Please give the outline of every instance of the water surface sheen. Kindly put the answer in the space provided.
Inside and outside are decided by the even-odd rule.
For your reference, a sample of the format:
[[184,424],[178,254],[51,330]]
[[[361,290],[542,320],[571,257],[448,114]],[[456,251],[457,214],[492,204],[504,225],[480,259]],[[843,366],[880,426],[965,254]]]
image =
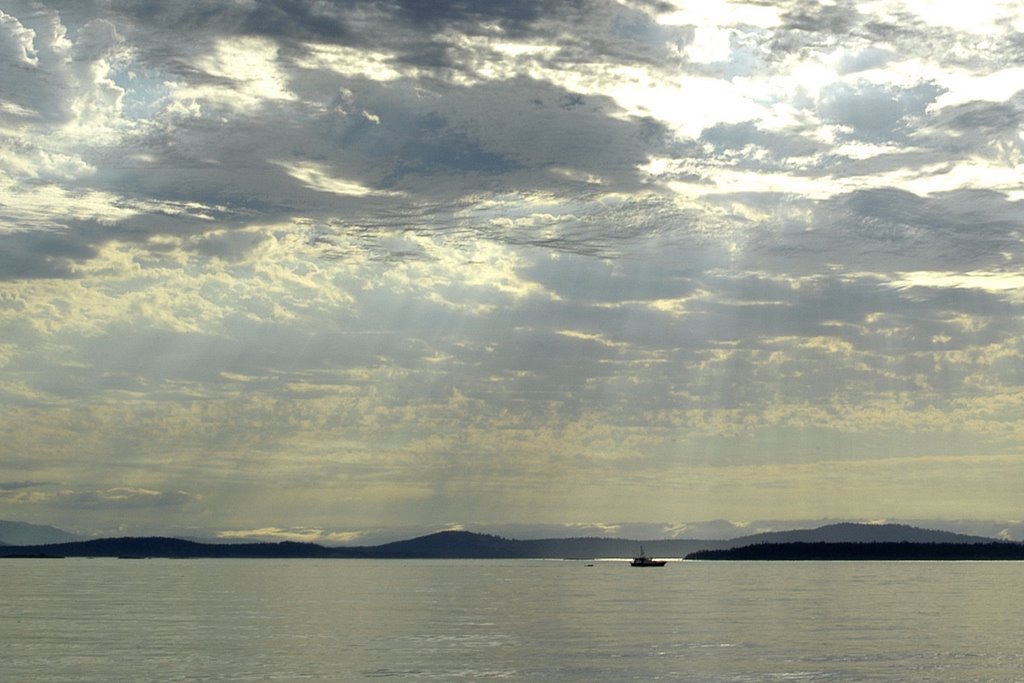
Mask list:
[[958,563],[678,562],[659,569],[635,569],[622,562],[528,561],[192,560],[67,560],[0,559],[4,606],[0,613],[0,663],[5,681],[375,680],[388,678],[443,681],[487,679],[581,681],[1024,681],[1024,613],[1017,604],[1024,589],[1024,563]]

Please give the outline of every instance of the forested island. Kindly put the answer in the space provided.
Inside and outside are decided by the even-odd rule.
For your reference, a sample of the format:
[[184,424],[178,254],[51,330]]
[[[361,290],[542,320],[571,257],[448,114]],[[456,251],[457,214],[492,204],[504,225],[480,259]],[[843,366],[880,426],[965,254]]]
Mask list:
[[972,544],[954,543],[875,542],[868,543],[830,542],[807,543],[798,542],[794,543],[769,543],[750,545],[736,548],[698,551],[687,555],[686,559],[698,560],[789,561],[940,561],[1024,560],[1024,544],[1005,542],[977,543]]

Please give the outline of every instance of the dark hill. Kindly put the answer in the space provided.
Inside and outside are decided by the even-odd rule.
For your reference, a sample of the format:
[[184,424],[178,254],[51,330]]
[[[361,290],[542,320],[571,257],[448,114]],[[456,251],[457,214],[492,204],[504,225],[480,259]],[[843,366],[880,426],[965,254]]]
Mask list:
[[363,549],[375,557],[394,558],[523,558],[523,542],[507,539],[497,536],[463,531],[444,531],[425,536]]
[[1024,560],[1024,544],[1007,542],[969,543],[921,543],[899,542],[839,543],[767,543],[722,550],[707,550],[693,553],[685,559],[702,560],[794,561],[902,561],[907,560],[928,561],[939,561]]
[[326,548],[320,545],[293,542],[271,543],[208,544],[173,538],[159,537],[111,538],[77,542],[28,546],[7,546],[0,549],[0,556],[35,554],[70,557],[122,557],[201,558],[308,558],[357,556],[347,549]]
[[733,547],[745,546],[760,543],[897,543],[903,542],[922,543],[987,543],[995,539],[966,535],[943,531],[930,530],[899,524],[873,524],[839,523],[811,529],[764,533],[746,536],[734,539],[730,542]]

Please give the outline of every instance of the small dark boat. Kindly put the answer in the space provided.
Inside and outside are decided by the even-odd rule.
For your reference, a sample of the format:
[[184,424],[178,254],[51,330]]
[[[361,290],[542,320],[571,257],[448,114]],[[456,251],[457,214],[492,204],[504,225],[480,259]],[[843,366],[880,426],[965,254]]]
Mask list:
[[645,555],[643,548],[641,545],[640,555],[633,558],[630,564],[634,567],[661,567],[666,564],[666,560],[657,560]]

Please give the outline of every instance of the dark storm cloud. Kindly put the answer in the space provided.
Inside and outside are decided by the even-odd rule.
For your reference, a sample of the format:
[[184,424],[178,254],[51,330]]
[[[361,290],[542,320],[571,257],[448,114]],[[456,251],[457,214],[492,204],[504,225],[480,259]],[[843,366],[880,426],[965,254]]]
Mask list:
[[390,121],[376,130],[377,126],[363,120],[357,122],[339,139],[339,147],[348,150],[360,148],[378,154],[392,163],[392,169],[380,179],[380,186],[387,188],[400,187],[407,176],[425,176],[439,173],[499,175],[518,169],[520,165],[510,157],[485,150],[479,141],[471,138],[460,125],[447,120],[435,110],[412,115],[411,120]]
[[469,32],[477,31],[488,25],[498,25],[505,32],[513,36],[527,33],[539,19],[568,12],[577,12],[586,5],[585,0],[523,0],[519,2],[493,2],[489,0],[395,0],[384,5],[394,7],[397,16],[420,29],[439,31],[450,27]]
[[982,190],[960,190],[923,197],[897,190],[876,189],[852,193],[839,200],[835,217],[849,231],[845,237],[865,251],[892,249],[885,262],[893,269],[999,269],[1024,262],[1024,252],[1020,244],[1021,222],[1017,205],[1000,193]]
[[[925,196],[894,188],[875,188],[860,190],[813,202],[792,201],[809,211],[809,218],[779,218],[754,237],[750,247],[770,270],[796,273],[815,272],[823,262],[848,271],[888,273],[925,270],[962,270],[1003,271],[1024,266],[1024,253],[1020,241],[1022,226],[1018,204],[997,191],[964,189]],[[772,205],[770,196],[763,199],[766,206]],[[742,198],[745,203],[755,202],[755,198]]]
[[144,489],[124,488],[112,488],[107,490],[84,491],[65,494],[60,497],[58,504],[63,507],[78,509],[130,509],[153,508],[175,508],[189,503],[195,500],[193,496],[183,491],[156,491]]
[[[543,33],[546,24],[572,17],[582,17],[588,4],[583,0],[492,2],[488,0],[398,0],[374,2],[338,0],[328,3],[311,0],[260,0],[250,3],[227,3],[209,0],[187,3],[155,3],[144,0],[113,0],[107,3],[95,3],[92,11],[132,22],[138,30],[158,38],[155,43],[139,45],[156,59],[165,58],[176,51],[183,54],[218,37],[249,36],[273,39],[290,48],[298,49],[301,43],[310,42],[371,47],[387,46],[398,50],[398,62],[429,68],[461,68],[450,39],[453,34],[476,35],[499,33],[505,37],[518,38]],[[47,3],[71,17],[85,10],[87,3],[58,2]],[[185,41],[167,41],[168,30]]]
[[0,491],[14,491],[28,488],[32,488],[50,485],[46,482],[22,481],[2,481],[0,484]]
[[[671,258],[656,259],[657,253],[643,257],[634,251],[629,257],[616,260],[595,259],[585,254],[564,253],[557,259],[540,259],[524,271],[524,275],[568,302],[589,306],[622,301],[644,302],[656,300],[681,298],[692,294],[700,285],[697,276],[711,269],[728,264],[728,255],[717,245],[692,239],[677,249],[651,249]],[[547,310],[540,317],[562,319],[565,314],[564,310],[553,311]],[[552,302],[546,305],[555,308],[565,307],[566,303]],[[608,244],[595,247],[610,250],[614,245]],[[615,309],[605,309],[612,314]]]
[[[227,3],[216,0],[201,0],[186,3],[168,2],[150,2],[146,0],[113,0],[101,5],[110,15],[129,18],[152,29],[168,30],[184,38],[188,42],[200,36],[259,36],[285,41],[324,41],[345,44],[359,42],[359,34],[349,24],[345,16],[360,3],[338,0],[327,3],[311,0],[260,0],[250,3]],[[371,9],[373,3],[366,3]]]
[[568,182],[548,172],[554,167],[564,167],[627,187],[639,184],[636,168],[667,134],[662,126],[654,121],[611,118],[618,108],[608,98],[584,98],[560,88],[526,78],[518,78],[511,81],[447,89],[443,99],[423,101],[382,90],[361,100],[369,109],[382,113],[379,125],[355,119],[337,139],[339,157],[354,152],[384,168],[393,167],[383,180],[386,187],[404,188],[402,177],[438,173],[480,173],[485,183],[487,176],[502,175],[501,185],[507,190],[528,189],[555,189]]
[[65,231],[42,232],[34,231],[0,234],[0,280],[11,280],[45,278],[65,278],[73,276],[73,264],[93,258],[97,254],[96,248],[78,235]]
[[717,154],[740,151],[749,145],[755,145],[769,151],[771,160],[777,162],[790,157],[810,156],[828,150],[825,144],[810,137],[788,132],[784,133],[761,130],[753,120],[735,124],[717,124],[704,130],[700,139],[713,145]]
[[218,234],[199,238],[188,244],[188,248],[202,254],[235,261],[263,241],[264,236],[247,232],[232,233],[242,227],[242,219],[222,213],[217,223],[205,220],[156,215],[137,216],[115,221],[85,220],[67,216],[65,220],[47,229],[0,233],[0,280],[7,280],[79,277],[75,267],[95,258],[100,248],[112,242],[140,245],[156,253],[167,248],[159,243],[149,243],[152,238],[163,235],[187,238],[215,230]]
[[800,52],[808,48],[826,45],[836,36],[849,34],[858,24],[861,18],[855,4],[847,1],[828,5],[812,0],[800,0],[781,13],[782,25],[775,31],[771,46],[772,53],[777,57]]
[[934,127],[921,141],[937,150],[960,155],[1010,159],[1024,148],[1019,132],[1024,121],[1024,94],[1020,92],[1003,102],[973,101],[946,108],[932,119]]
[[969,133],[973,136],[984,136],[988,139],[1010,132],[1017,132],[1024,118],[1024,97],[1019,94],[1007,102],[970,102],[946,109],[938,118],[937,125],[950,129],[959,134]]
[[820,34],[842,34],[848,32],[858,21],[860,14],[854,3],[846,2],[825,4],[814,0],[799,0],[788,9],[781,13],[782,25],[783,30]]

